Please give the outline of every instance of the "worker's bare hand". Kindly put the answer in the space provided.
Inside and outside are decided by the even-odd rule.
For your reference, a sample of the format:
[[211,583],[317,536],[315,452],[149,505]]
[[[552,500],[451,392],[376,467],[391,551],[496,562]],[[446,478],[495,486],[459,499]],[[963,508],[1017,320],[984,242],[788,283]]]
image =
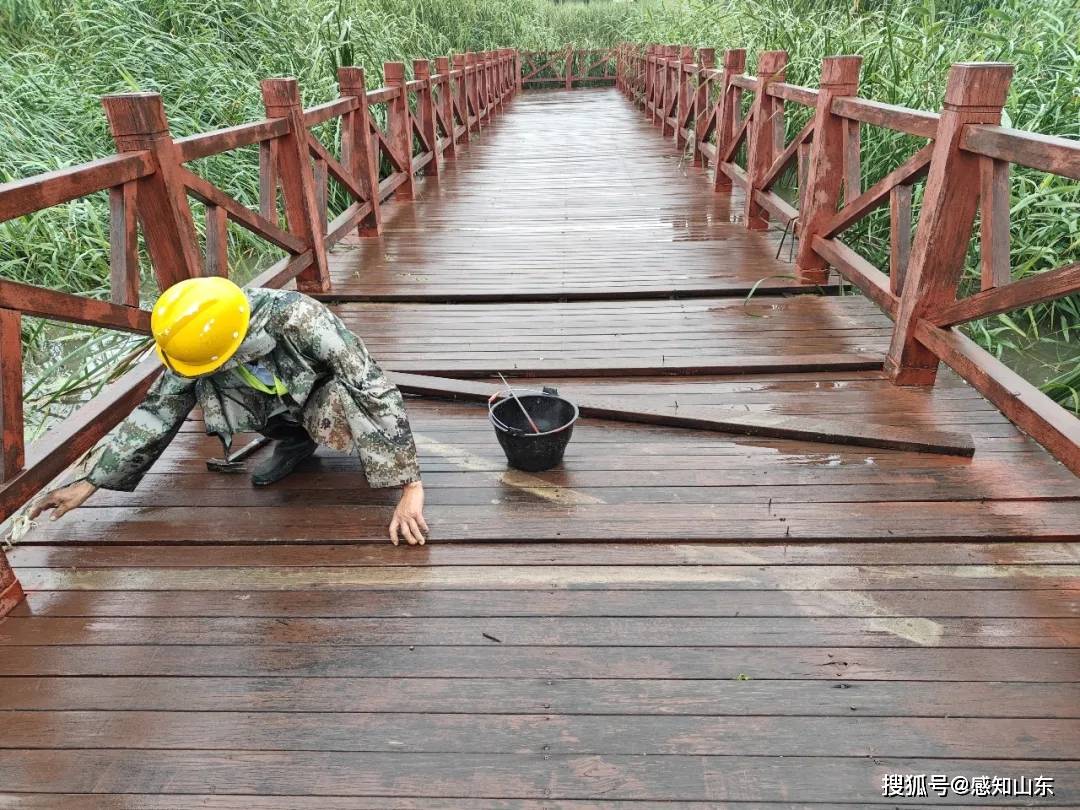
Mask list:
[[389,535],[392,543],[397,546],[402,538],[410,545],[424,545],[429,530],[423,516],[424,494],[422,483],[417,481],[405,485],[400,499],[389,527]]
[[55,520],[70,511],[80,506],[97,490],[96,486],[84,480],[57,489],[47,494],[34,504],[30,512],[30,518],[35,519],[44,511],[52,509],[51,520]]

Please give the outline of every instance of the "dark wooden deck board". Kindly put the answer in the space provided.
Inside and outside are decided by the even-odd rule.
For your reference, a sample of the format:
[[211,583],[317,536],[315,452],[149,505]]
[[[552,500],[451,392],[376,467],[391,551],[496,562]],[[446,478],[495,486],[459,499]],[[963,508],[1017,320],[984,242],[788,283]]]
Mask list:
[[508,295],[528,300],[626,298],[747,294],[758,282],[763,293],[795,287],[790,264],[775,259],[775,235],[747,231],[742,224],[742,197],[713,194],[707,178],[689,165],[613,88],[570,92],[559,90],[530,92],[515,100],[510,113],[499,119],[436,181],[429,178],[418,184],[418,203],[387,207],[382,238],[346,241],[331,254],[332,298],[358,300],[484,300]]
[[[638,114],[610,91],[557,92],[520,97],[439,183],[424,181],[418,202],[386,206],[387,235],[334,254],[335,296],[360,300],[335,306],[387,368],[483,377],[498,369],[529,375],[519,385],[555,384],[568,396],[598,395],[636,407],[718,414],[734,410],[970,432],[977,447],[971,459],[581,420],[560,468],[532,475],[508,470],[482,406],[417,399],[408,402],[427,487],[432,542],[423,548],[392,548],[381,538],[396,494],[369,490],[356,460],[322,451],[280,486],[255,490],[245,477],[207,473],[205,459],[221,452],[195,415],[134,493],[99,492],[80,512],[34,529],[10,556],[30,596],[0,627],[0,808],[290,810],[357,808],[739,808],[743,810],[892,806],[880,793],[884,773],[1054,776],[1057,805],[1080,804],[1080,490],[1074,477],[950,373],[933,389],[894,388],[879,370],[781,371],[821,356],[881,359],[891,325],[862,297],[789,296],[790,280],[766,279],[769,296],[741,299],[755,281],[791,268],[772,259],[776,234],[752,234],[730,220],[740,203],[714,194]],[[744,374],[747,357],[774,364],[767,373]],[[727,373],[687,373],[724,363]]]

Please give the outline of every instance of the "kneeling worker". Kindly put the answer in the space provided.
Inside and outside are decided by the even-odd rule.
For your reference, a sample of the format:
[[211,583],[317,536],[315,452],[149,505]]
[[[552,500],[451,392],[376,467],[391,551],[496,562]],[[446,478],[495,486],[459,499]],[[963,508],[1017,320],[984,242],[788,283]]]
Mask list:
[[168,370],[152,385],[144,402],[104,439],[93,465],[82,479],[45,495],[31,511],[31,518],[50,508],[54,519],[81,505],[100,487],[131,492],[174,437],[194,404],[201,405],[208,434],[219,436],[227,452],[236,433],[255,431],[276,440],[272,457],[253,471],[252,483],[263,487],[285,477],[321,445],[359,456],[370,487],[403,487],[389,530],[393,543],[424,544],[427,527],[423,515],[424,496],[413,438],[400,392],[388,381],[359,338],[322,304],[297,292],[263,289],[242,290],[226,278],[209,277],[185,280],[164,291],[153,308],[151,326],[158,354]]

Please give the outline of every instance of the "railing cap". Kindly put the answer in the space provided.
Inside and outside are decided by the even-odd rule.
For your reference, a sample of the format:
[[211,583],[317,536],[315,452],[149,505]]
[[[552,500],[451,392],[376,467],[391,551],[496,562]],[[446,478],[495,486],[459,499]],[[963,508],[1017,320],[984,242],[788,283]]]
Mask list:
[[264,80],[260,83],[264,104],[268,112],[274,108],[301,107],[301,99],[298,81],[295,77],[272,77]]
[[105,95],[101,100],[109,120],[110,128],[114,137],[122,137],[132,135],[151,135],[169,132],[169,126],[161,95],[155,92],[142,91]]
[[736,49],[729,49],[724,52],[724,67],[730,70],[735,70],[740,72],[745,70],[746,60],[746,49],[740,48]]
[[360,95],[366,91],[366,79],[363,67],[353,66],[339,66],[337,73],[337,78],[340,94],[350,96],[356,96]]
[[1011,64],[998,62],[964,62],[953,64],[949,71],[945,93],[944,104],[951,107],[973,107],[1002,108],[1005,103],[1014,69]]
[[851,86],[857,87],[862,63],[862,57],[858,55],[837,55],[826,57],[822,61],[821,76],[819,86],[824,87]]

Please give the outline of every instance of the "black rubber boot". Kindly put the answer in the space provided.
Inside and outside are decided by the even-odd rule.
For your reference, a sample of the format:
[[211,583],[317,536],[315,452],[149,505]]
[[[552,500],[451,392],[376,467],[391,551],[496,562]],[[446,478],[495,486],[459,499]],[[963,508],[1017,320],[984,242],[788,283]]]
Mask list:
[[257,486],[264,486],[272,484],[282,479],[291,473],[300,463],[314,454],[317,448],[317,443],[313,441],[307,433],[301,430],[299,433],[279,440],[275,443],[273,453],[270,459],[256,467],[251,476],[252,483]]

